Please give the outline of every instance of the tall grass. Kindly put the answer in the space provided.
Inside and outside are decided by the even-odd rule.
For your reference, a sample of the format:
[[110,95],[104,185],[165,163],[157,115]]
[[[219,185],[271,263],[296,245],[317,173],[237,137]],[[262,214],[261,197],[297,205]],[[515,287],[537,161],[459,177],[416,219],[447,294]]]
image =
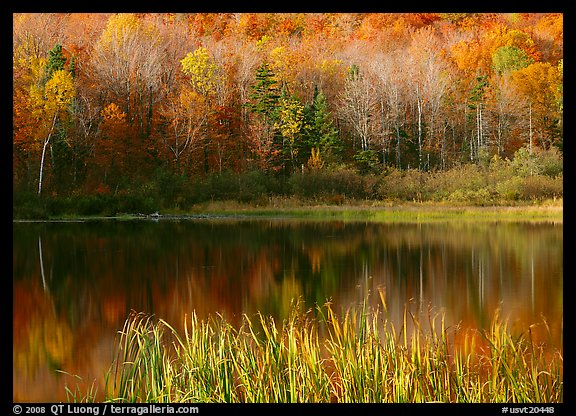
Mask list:
[[343,315],[337,314],[329,302],[315,310],[302,311],[302,303],[295,302],[288,317],[281,322],[259,314],[253,318],[244,316],[240,327],[234,327],[219,314],[202,321],[195,314],[185,319],[184,328],[180,333],[164,320],[154,320],[148,314],[132,313],[121,332],[117,355],[106,380],[105,399],[109,401],[138,402],[444,402],[563,402],[563,366],[562,351],[532,342],[531,331],[513,336],[507,322],[496,313],[489,329],[482,331],[447,328],[443,316],[429,314],[425,323],[405,310],[403,323],[395,325],[388,319],[383,295],[380,307],[370,308],[365,301],[360,307],[347,310]]

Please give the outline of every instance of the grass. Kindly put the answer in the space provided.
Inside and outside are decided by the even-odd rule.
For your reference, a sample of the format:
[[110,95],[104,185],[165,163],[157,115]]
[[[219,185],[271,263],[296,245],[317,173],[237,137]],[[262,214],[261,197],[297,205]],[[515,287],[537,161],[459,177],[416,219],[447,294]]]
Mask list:
[[191,214],[199,214],[221,216],[238,216],[256,218],[265,218],[274,217],[317,220],[360,221],[383,222],[431,222],[457,220],[462,221],[548,221],[563,222],[563,209],[562,200],[551,201],[547,204],[539,205],[493,206],[485,207],[434,202],[412,203],[381,203],[374,201],[349,201],[344,205],[321,205],[289,199],[275,199],[266,206],[259,207],[231,202],[217,201],[197,205],[191,210]]
[[292,402],[522,402],[556,403],[563,401],[563,360],[561,350],[532,342],[530,329],[522,334],[512,334],[507,322],[496,313],[489,330],[477,331],[446,327],[443,316],[428,314],[427,322],[421,322],[406,310],[402,324],[395,325],[387,319],[386,305],[381,293],[381,305],[375,309],[367,306],[367,302],[339,316],[328,303],[314,310],[302,311],[302,303],[294,302],[289,316],[281,322],[259,314],[252,318],[244,315],[241,326],[235,327],[218,314],[201,321],[194,313],[186,319],[180,332],[167,322],[142,313],[132,313],[120,334],[116,358],[106,378],[105,400],[112,402],[222,402],[230,403],[259,402],[287,403]]

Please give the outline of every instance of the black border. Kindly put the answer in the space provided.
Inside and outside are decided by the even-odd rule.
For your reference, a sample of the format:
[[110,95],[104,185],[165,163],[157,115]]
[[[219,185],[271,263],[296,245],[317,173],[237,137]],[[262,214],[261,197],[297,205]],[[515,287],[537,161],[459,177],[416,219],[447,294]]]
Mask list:
[[[367,2],[343,1],[338,0],[325,3],[310,0],[279,3],[270,1],[229,3],[225,2],[174,2],[167,4],[162,2],[146,3],[125,3],[104,0],[96,2],[12,2],[4,6],[2,14],[4,31],[10,31],[4,39],[12,39],[12,14],[23,12],[228,12],[384,12],[452,12],[459,11],[489,13],[522,12],[564,13],[564,86],[565,108],[564,137],[568,138],[564,145],[564,157],[568,162],[564,168],[565,183],[572,184],[572,147],[576,136],[571,133],[574,108],[571,104],[574,92],[573,82],[576,77],[571,45],[574,38],[576,2],[569,0],[542,1],[537,3],[522,1],[502,1],[486,0],[475,2],[451,1],[419,3],[378,1]],[[374,403],[348,404],[199,404],[186,405],[171,404],[176,414],[178,407],[197,406],[201,415],[212,414],[269,414],[279,411],[293,412],[299,415],[340,414],[364,414],[455,415],[472,414],[495,415],[510,413],[515,409],[515,413],[550,414],[572,414],[573,397],[571,393],[573,385],[572,357],[565,353],[571,351],[572,343],[571,337],[574,327],[571,319],[566,319],[564,334],[564,403],[520,404],[491,403],[465,404],[448,403],[408,404],[378,404]],[[6,176],[6,189],[12,189],[12,147],[7,132],[1,141],[6,147],[2,153],[4,160],[0,165]],[[564,222],[571,231],[573,195],[568,187],[563,196],[565,210]],[[15,414],[11,388],[2,413],[7,415]],[[12,317],[12,291],[3,290],[11,298],[2,304],[7,310],[1,316]],[[50,414],[50,406],[57,403],[39,403],[29,404],[21,403],[23,408],[28,406],[45,407],[45,414]],[[2,55],[6,61],[2,67],[11,72],[11,52],[6,50]],[[570,311],[568,299],[564,290],[564,309]],[[568,278],[575,276],[571,271],[571,262],[564,262],[568,267]],[[97,408],[101,416],[104,404],[86,405]],[[11,106],[11,96],[5,93],[6,106]],[[573,246],[565,239],[563,244],[570,250]],[[6,40],[1,44],[8,49],[10,44]],[[6,253],[6,263],[11,265],[11,260]],[[10,208],[10,217],[6,213],[7,221],[13,216]],[[539,410],[551,408],[553,413]],[[12,371],[3,372],[6,378]],[[7,87],[1,90],[8,91]]]

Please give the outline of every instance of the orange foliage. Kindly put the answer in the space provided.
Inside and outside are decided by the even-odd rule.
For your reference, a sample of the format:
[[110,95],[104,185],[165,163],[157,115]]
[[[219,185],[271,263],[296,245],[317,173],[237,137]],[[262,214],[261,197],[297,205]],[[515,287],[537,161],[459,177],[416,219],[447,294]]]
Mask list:
[[[17,173],[37,159],[38,142],[51,125],[44,109],[46,78],[44,68],[55,42],[62,44],[65,58],[75,57],[75,100],[67,109],[67,134],[80,136],[64,138],[67,145],[83,142],[84,149],[74,149],[78,165],[85,166],[94,191],[100,183],[109,186],[110,175],[120,177],[138,171],[151,156],[163,165],[170,152],[168,131],[189,116],[189,131],[203,136],[203,149],[209,149],[209,165],[247,166],[253,154],[249,150],[229,152],[235,142],[256,143],[266,131],[253,120],[245,105],[255,81],[256,68],[266,59],[278,76],[300,100],[302,105],[308,105],[315,87],[323,90],[344,145],[343,162],[355,153],[353,133],[347,125],[340,101],[348,71],[354,65],[374,83],[375,95],[382,94],[382,78],[379,73],[388,64],[373,57],[397,56],[397,66],[412,70],[409,49],[415,32],[428,28],[437,35],[431,41],[442,53],[427,62],[443,74],[437,78],[455,80],[447,88],[437,87],[445,93],[434,110],[449,126],[454,138],[453,161],[459,160],[463,143],[469,135],[465,101],[475,86],[477,77],[486,75],[493,93],[485,96],[487,131],[496,131],[497,115],[488,113],[504,105],[493,66],[493,55],[501,46],[513,46],[522,50],[536,63],[557,67],[563,55],[563,15],[559,13],[185,13],[175,14],[42,13],[14,15],[13,86],[13,117],[14,181],[32,181]],[[176,109],[168,115],[170,106],[178,106],[179,93],[189,80],[182,72],[180,63],[189,52],[201,49],[210,57],[210,104],[195,99],[186,113]],[[525,70],[515,77],[527,76],[526,87],[533,85],[531,93],[520,91],[522,95],[533,97],[537,118],[558,119],[558,103],[562,98],[562,82],[550,72],[528,74]],[[419,125],[415,94],[407,92],[397,100],[407,144],[416,137],[412,126]],[[390,110],[380,98],[380,114],[370,114],[371,131],[381,135],[388,129]],[[425,75],[436,72],[429,70],[406,75],[407,91],[426,84]],[[508,143],[518,142],[523,120],[512,116]],[[228,115],[216,107],[237,108],[237,127],[227,130],[219,127],[229,125]],[[422,118],[430,119],[431,103],[423,102]],[[215,128],[218,134],[204,135],[207,130]],[[236,160],[223,162],[223,153]]]

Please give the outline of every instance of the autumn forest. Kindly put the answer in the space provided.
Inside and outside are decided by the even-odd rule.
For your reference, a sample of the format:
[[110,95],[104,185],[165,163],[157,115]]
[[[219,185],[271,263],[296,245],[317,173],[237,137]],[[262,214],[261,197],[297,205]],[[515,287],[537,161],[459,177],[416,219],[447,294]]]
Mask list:
[[[24,216],[38,216],[70,210],[82,213],[135,212],[162,208],[183,209],[202,200],[227,198],[256,203],[272,195],[294,195],[305,198],[330,195],[334,203],[346,198],[490,201],[561,197],[563,132],[563,15],[540,13],[249,13],[129,14],[43,13],[13,15],[13,185],[15,206],[29,206]],[[41,198],[43,212],[31,212]]]

